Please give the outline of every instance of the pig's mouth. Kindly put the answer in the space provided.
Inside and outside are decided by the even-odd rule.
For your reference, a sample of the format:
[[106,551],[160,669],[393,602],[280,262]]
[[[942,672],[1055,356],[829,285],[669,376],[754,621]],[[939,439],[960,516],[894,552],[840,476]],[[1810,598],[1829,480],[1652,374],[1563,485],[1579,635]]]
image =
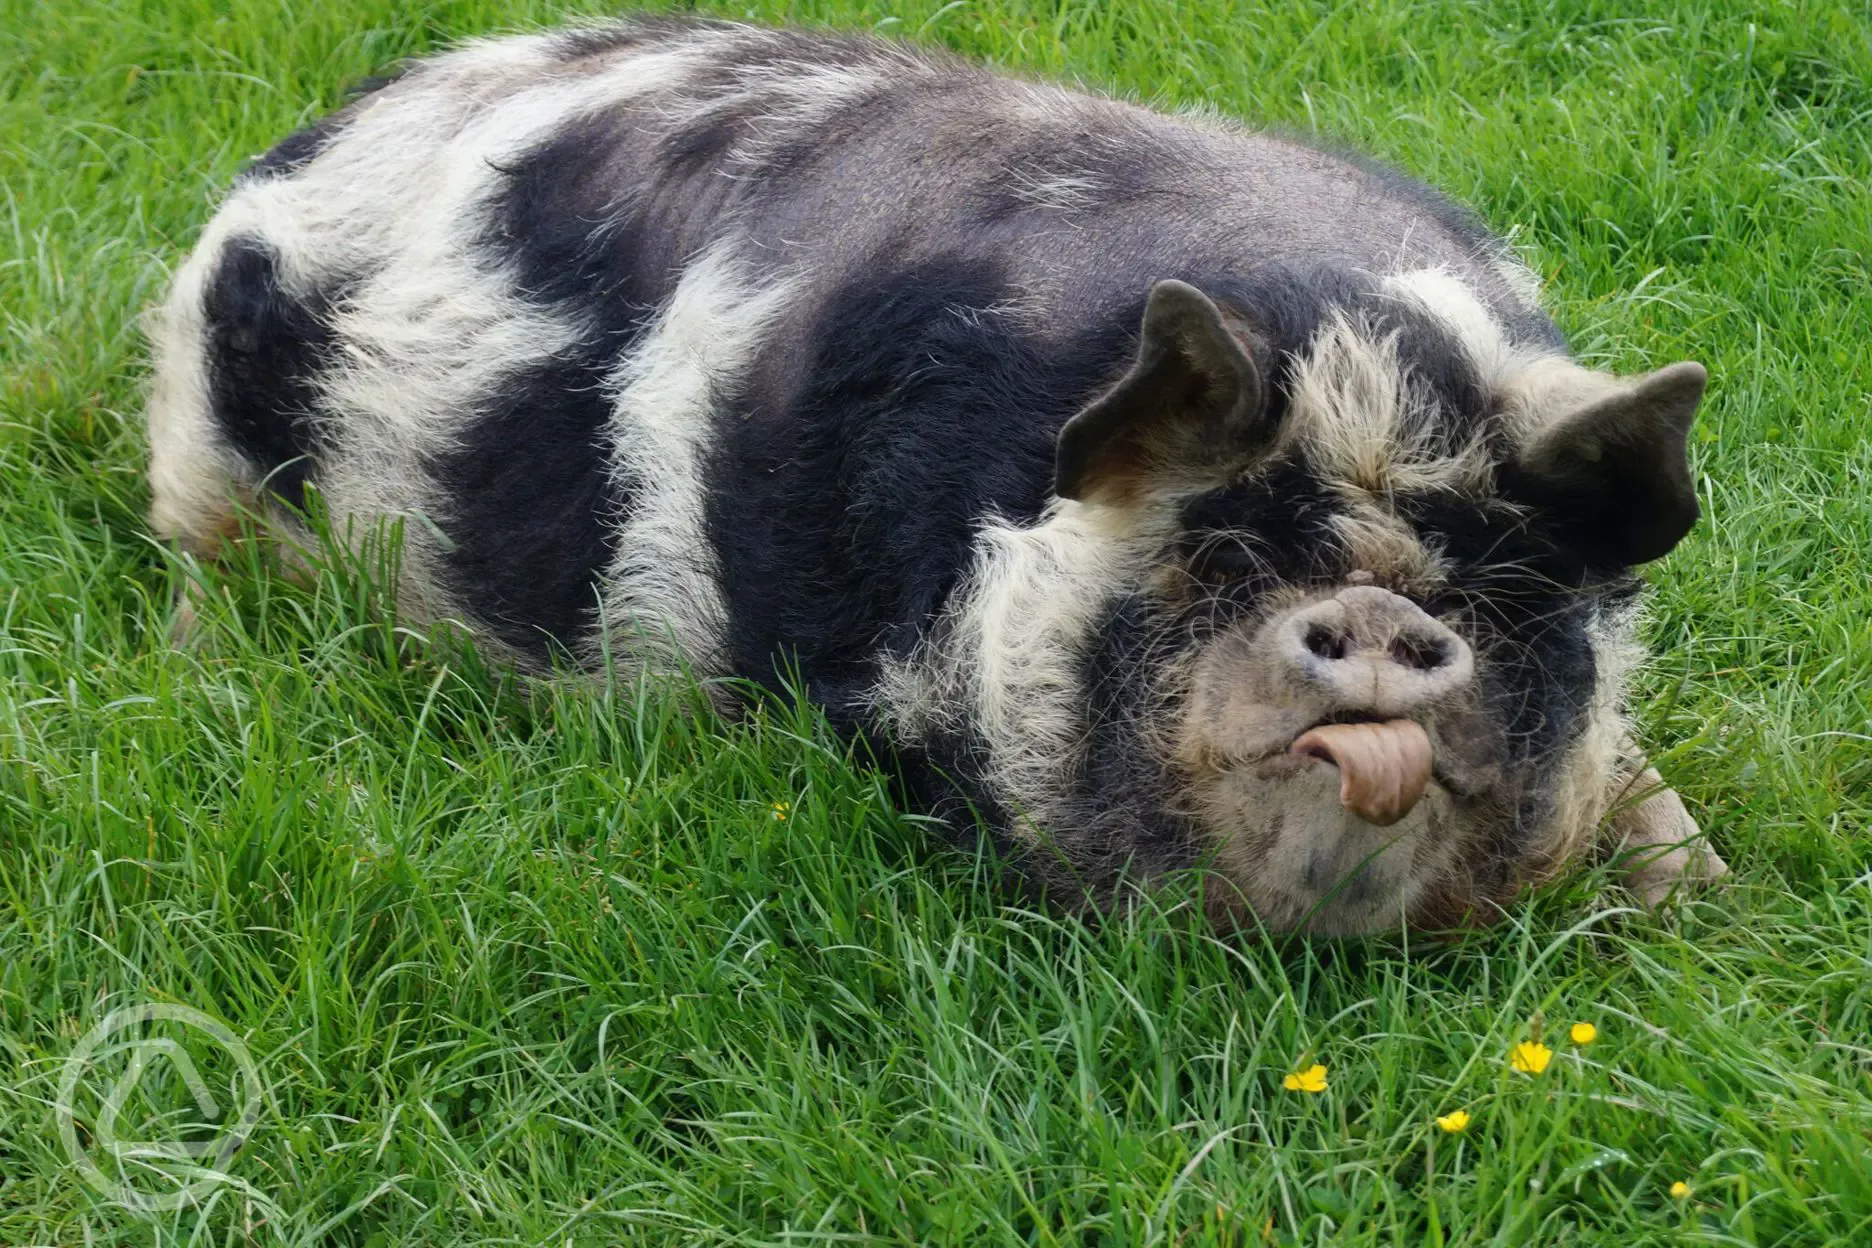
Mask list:
[[1418,722],[1407,719],[1379,720],[1363,718],[1356,721],[1323,723],[1304,732],[1289,746],[1287,753],[1317,759],[1338,769],[1341,779],[1339,801],[1344,808],[1367,823],[1387,827],[1406,817],[1422,798],[1433,776],[1434,755],[1428,734]]

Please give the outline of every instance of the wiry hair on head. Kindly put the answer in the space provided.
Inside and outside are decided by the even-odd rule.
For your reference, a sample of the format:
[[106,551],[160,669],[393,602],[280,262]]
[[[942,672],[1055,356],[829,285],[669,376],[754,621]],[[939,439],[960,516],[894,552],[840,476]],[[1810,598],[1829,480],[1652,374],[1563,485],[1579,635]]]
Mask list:
[[1481,428],[1464,433],[1444,417],[1443,399],[1400,358],[1398,329],[1384,329],[1340,309],[1331,314],[1292,369],[1283,443],[1300,453],[1328,486],[1355,502],[1387,499],[1401,493],[1445,493],[1475,497],[1487,492],[1493,475],[1488,446]]

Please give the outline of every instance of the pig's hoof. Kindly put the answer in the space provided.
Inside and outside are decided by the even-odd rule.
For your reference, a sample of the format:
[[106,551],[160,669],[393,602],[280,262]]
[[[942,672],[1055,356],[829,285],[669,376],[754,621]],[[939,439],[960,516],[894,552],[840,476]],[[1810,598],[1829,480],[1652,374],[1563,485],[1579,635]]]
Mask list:
[[1689,893],[1711,886],[1730,873],[1725,861],[1713,850],[1699,843],[1668,848],[1661,853],[1646,852],[1635,857],[1644,859],[1638,866],[1628,866],[1626,885],[1648,909],[1660,910]]
[[1621,856],[1626,886],[1650,909],[1661,909],[1683,893],[1712,884],[1729,873],[1727,865],[1713,849],[1675,791],[1668,788],[1655,770],[1648,768],[1633,781],[1632,792],[1643,797],[1613,814],[1609,826],[1614,852]]

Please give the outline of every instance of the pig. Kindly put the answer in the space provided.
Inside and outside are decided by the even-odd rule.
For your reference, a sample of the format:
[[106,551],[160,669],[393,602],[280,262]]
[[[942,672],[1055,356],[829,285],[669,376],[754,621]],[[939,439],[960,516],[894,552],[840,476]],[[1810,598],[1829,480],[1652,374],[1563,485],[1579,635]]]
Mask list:
[[1208,115],[1176,114],[1015,77],[889,40],[699,20],[631,19],[470,44],[412,65],[261,156],[236,179],[153,319],[150,524],[192,557],[213,559],[248,512],[288,548],[306,544],[314,506],[336,534],[401,533],[396,609],[414,625],[464,631],[483,653],[525,672],[691,673],[709,688],[797,686],[839,731],[886,754],[910,803],[992,843],[1020,873],[1073,904],[1112,906],[1167,878],[1199,880],[1200,906],[1219,926],[1335,936],[1488,922],[1525,889],[1596,853],[1627,855],[1632,887],[1651,903],[1726,869],[1633,739],[1624,713],[1643,587],[1633,568],[1670,552],[1699,516],[1685,442],[1707,378],[1695,362],[1620,378],[1575,363],[1515,252],[1462,207],[1384,165]]

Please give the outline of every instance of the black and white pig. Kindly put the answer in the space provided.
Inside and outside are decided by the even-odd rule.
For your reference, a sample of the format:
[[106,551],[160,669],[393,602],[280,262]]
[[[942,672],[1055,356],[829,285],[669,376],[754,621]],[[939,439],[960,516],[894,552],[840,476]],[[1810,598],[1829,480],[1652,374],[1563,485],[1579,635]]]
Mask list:
[[1698,517],[1685,439],[1707,378],[1692,362],[1621,379],[1573,363],[1524,266],[1468,213],[1399,173],[1285,138],[1016,79],[884,40],[703,22],[642,21],[474,43],[412,67],[257,160],[210,221],[156,320],[150,428],[154,530],[207,558],[247,507],[298,537],[310,489],[344,533],[402,520],[400,609],[417,623],[455,622],[499,659],[536,672],[606,661],[770,683],[791,672],[841,729],[889,748],[925,809],[973,812],[1033,877],[1107,903],[1129,882],[1197,868],[1215,919],[1330,934],[1475,921],[1595,847],[1639,849],[1634,885],[1649,900],[1725,869],[1629,738],[1622,712],[1640,584],[1630,569],[1669,552]]

